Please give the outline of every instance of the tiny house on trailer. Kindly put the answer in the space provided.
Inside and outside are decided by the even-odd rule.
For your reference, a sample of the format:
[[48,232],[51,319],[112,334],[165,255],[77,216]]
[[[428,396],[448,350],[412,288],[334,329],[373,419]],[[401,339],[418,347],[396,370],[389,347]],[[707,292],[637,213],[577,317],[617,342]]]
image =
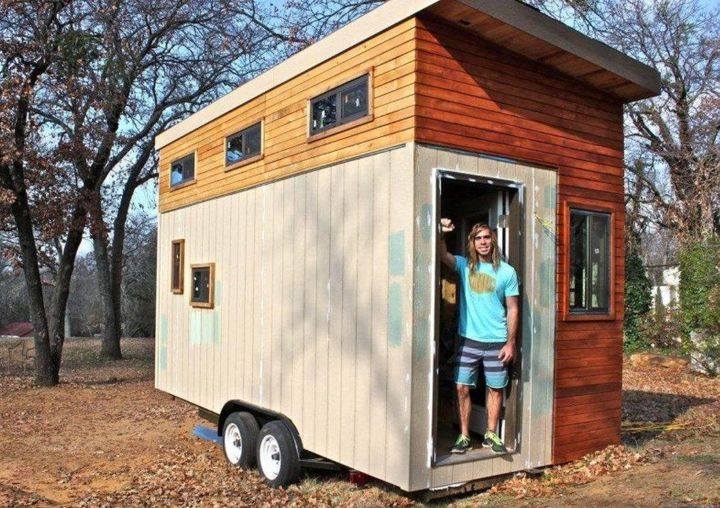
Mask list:
[[[623,281],[623,104],[658,94],[659,76],[654,70],[518,2],[502,0],[391,0],[244,85],[159,135],[155,144],[160,153],[156,387],[193,404],[216,422],[230,462],[246,466],[255,462],[273,486],[295,479],[299,466],[327,459],[411,491],[442,488],[570,460],[620,440]],[[447,216],[459,227],[447,240],[451,252],[462,254],[465,235],[474,222],[488,222],[496,231],[502,251],[521,279],[521,324],[512,380],[505,392],[500,430],[510,453],[496,456],[481,448],[456,457],[448,453],[455,432],[451,370],[456,337],[456,279],[441,267],[437,255],[438,221]],[[483,388],[474,391],[471,429],[482,431],[486,425]]]

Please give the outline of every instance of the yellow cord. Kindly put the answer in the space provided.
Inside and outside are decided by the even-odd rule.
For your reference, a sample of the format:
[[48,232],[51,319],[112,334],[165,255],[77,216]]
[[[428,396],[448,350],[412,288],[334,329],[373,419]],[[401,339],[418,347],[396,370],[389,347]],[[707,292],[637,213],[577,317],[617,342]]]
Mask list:
[[681,430],[687,428],[688,424],[668,422],[629,422],[621,424],[621,430],[624,432],[639,432],[657,430]]

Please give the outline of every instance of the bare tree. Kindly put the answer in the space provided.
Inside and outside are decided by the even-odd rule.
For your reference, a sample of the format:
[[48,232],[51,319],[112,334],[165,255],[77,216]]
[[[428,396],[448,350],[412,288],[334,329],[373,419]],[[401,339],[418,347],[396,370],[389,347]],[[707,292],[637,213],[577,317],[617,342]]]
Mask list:
[[[71,163],[84,191],[105,319],[101,355],[112,358],[121,358],[120,344],[122,316],[121,296],[125,226],[135,190],[157,176],[157,162],[153,144],[155,136],[174,122],[192,112],[256,72],[252,53],[256,32],[250,22],[233,18],[227,2],[196,0],[124,1],[107,0],[95,3],[92,13],[75,27],[77,42],[63,69],[47,88],[43,106],[36,113],[53,124],[63,146],[72,154]],[[245,2],[233,2],[235,8]]]
[[301,50],[383,3],[385,0],[316,0],[309,2],[304,2],[296,0],[286,0],[278,5],[263,8],[255,2],[237,11],[242,15],[252,20],[255,25],[264,30],[267,36],[274,42],[277,58],[283,58],[291,55]]
[[564,20],[574,20],[580,29],[658,69],[661,74],[661,93],[658,97],[633,103],[626,107],[626,175],[627,201],[635,226],[653,225],[671,230],[686,239],[706,239],[720,232],[720,148],[718,141],[720,126],[720,10],[705,8],[695,0],[664,0],[653,2],[642,0],[623,0],[537,1],[536,5]]
[[[70,0],[47,1],[33,0],[2,0],[0,4],[0,64],[1,68],[0,97],[0,196],[0,215],[9,214],[12,218],[19,249],[27,289],[32,321],[35,329],[36,381],[44,385],[57,384],[64,338],[65,310],[74,261],[82,236],[85,214],[81,204],[67,201],[67,189],[63,184],[55,193],[45,193],[61,166],[53,157],[47,155],[41,128],[33,121],[32,112],[39,89],[58,65],[64,49],[69,47],[70,27],[73,16],[82,16],[82,12],[69,9]],[[52,218],[49,230],[62,227],[66,232],[63,245],[58,244],[60,255],[50,304],[46,309],[38,245],[36,238],[37,222],[40,217]],[[45,204],[58,198],[70,206],[59,208],[53,217],[50,208]]]
[[154,309],[156,284],[157,223],[144,213],[136,212],[128,221],[128,234],[125,247],[125,257],[128,261],[124,268],[122,305],[123,309],[123,326],[126,336],[150,336],[154,334],[155,315],[147,309]]

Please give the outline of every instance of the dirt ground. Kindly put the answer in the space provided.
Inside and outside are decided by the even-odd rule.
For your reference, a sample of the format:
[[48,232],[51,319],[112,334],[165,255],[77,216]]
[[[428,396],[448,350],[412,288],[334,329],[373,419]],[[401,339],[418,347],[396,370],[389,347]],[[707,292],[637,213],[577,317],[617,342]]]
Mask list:
[[[192,436],[193,426],[204,423],[189,405],[153,389],[153,340],[126,339],[124,361],[107,363],[98,358],[99,342],[88,339],[73,339],[67,343],[59,388],[33,388],[30,376],[0,374],[0,506],[51,505],[95,506],[128,505],[345,505],[368,506],[407,505],[417,502],[385,484],[371,483],[361,489],[347,481],[347,475],[308,473],[299,484],[283,491],[266,488],[256,472],[235,470],[226,464],[219,446]],[[623,419],[624,432],[623,443],[564,466],[549,468],[537,477],[517,476],[483,493],[446,499],[438,503],[459,506],[618,506],[720,506],[720,380],[694,375],[682,370],[656,367],[635,368],[626,363],[624,370]]]

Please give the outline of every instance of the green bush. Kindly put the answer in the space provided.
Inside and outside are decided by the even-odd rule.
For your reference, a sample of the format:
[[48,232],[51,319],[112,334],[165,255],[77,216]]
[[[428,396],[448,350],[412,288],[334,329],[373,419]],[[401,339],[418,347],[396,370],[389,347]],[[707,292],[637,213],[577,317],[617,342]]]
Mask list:
[[691,354],[700,353],[701,361],[717,365],[720,360],[720,245],[716,239],[706,243],[698,243],[684,246],[680,253],[680,278],[679,299],[682,316],[682,330],[685,347]]
[[631,249],[626,254],[625,264],[624,323],[624,349],[630,353],[649,347],[649,343],[643,333],[642,325],[650,309],[652,300],[651,293],[652,287],[640,257],[635,250]]

